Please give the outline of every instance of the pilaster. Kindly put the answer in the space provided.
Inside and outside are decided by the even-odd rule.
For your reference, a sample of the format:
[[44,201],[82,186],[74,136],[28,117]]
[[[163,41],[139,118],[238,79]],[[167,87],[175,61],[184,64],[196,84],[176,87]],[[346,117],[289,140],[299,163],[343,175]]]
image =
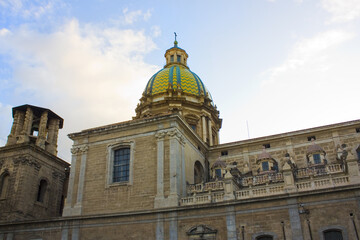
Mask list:
[[71,149],[72,156],[71,163],[70,174],[69,179],[67,196],[63,212],[63,216],[71,216],[72,214],[72,202],[74,189],[75,175],[76,174],[75,169],[76,171],[77,154],[79,150],[79,148],[75,147]]
[[36,141],[36,145],[42,148],[43,149],[45,149],[45,145],[47,133],[47,129],[48,113],[47,111],[44,111],[41,116],[40,120],[39,129],[39,133]]
[[[82,202],[83,192],[85,180],[86,162],[88,146],[83,146],[81,147],[75,147],[71,149],[72,155],[71,168],[70,172],[68,190],[67,197],[63,213],[63,216],[68,216],[81,215],[82,211]],[[77,156],[81,155],[80,170],[79,175],[78,188],[74,190],[74,186],[76,175]],[[73,207],[73,198],[77,192],[75,205]]]
[[88,147],[86,146],[84,146],[79,148],[79,151],[81,155],[81,161],[78,185],[77,194],[77,199],[76,203],[74,207],[74,211],[76,215],[81,215],[82,211],[82,202],[84,187],[85,180],[86,164],[87,153]]
[[[186,190],[182,189],[187,185],[184,185],[185,177],[184,178],[185,172],[184,145],[185,143],[184,138],[179,130],[175,128],[170,128],[172,129],[162,130],[157,132],[155,136],[157,139],[157,194],[154,201],[154,207],[157,208],[178,206],[180,197]],[[169,179],[164,179],[164,153],[165,151],[164,146],[164,141],[166,137],[169,141],[169,172],[170,174]],[[169,196],[165,197],[164,194],[164,181],[169,181],[170,187]]]
[[202,138],[205,143],[206,141],[207,132],[206,127],[206,119],[204,115],[201,116],[202,122]]
[[208,131],[209,141],[209,145],[212,146],[213,144],[212,131],[212,127],[211,118],[209,118],[208,121]]
[[161,207],[164,200],[164,140],[166,135],[166,131],[162,130],[163,131],[158,131],[155,135],[155,136],[157,140],[157,194],[155,198],[154,206],[155,208],[159,208]]
[[179,130],[175,129],[173,129],[168,132],[168,133],[170,140],[170,193],[168,199],[170,206],[178,206],[178,201],[180,194],[180,190],[181,168],[181,143],[185,140]]
[[288,200],[289,208],[289,215],[291,227],[292,237],[291,239],[296,240],[303,240],[302,229],[300,218],[299,211],[297,204],[297,200],[295,199],[290,199]]
[[58,119],[51,119],[49,122],[48,136],[48,140],[49,144],[47,148],[47,150],[51,153],[55,155],[57,155],[57,148],[58,134],[60,122]]
[[18,140],[17,143],[21,143],[28,142],[29,140],[29,136],[31,132],[31,130],[33,119],[33,112],[31,108],[29,106],[26,111],[23,128],[21,132]]

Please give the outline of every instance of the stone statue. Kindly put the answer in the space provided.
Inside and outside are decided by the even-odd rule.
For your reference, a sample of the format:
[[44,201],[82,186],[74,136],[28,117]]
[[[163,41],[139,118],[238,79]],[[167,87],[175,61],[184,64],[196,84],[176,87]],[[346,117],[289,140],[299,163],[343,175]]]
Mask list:
[[337,157],[336,157],[338,161],[339,161],[343,164],[346,160],[349,152],[347,150],[347,145],[345,144],[340,145],[342,146],[338,145],[337,147],[337,151],[336,149],[337,155]]

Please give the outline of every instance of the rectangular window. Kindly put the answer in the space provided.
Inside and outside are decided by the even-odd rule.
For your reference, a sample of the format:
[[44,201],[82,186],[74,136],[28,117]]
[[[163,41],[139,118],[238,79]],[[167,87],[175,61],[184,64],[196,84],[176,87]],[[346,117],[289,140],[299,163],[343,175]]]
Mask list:
[[179,55],[177,55],[177,62],[181,62],[181,56]]
[[314,136],[308,136],[307,139],[309,141],[316,140],[316,137]]
[[113,182],[125,182],[129,181],[130,163],[130,148],[122,148],[114,151],[113,168]]
[[320,164],[321,162],[320,154],[313,154],[314,164]]
[[358,150],[357,153],[358,160],[360,160],[360,150]]
[[217,169],[216,168],[215,173],[218,178],[221,178],[222,177],[221,170],[222,169]]
[[270,144],[269,143],[267,144],[263,144],[263,147],[267,149],[268,148],[270,148]]
[[228,151],[221,151],[221,156],[227,156],[228,155]]
[[267,162],[262,162],[262,171],[269,171],[269,163]]
[[360,133],[360,128],[356,128],[356,133]]
[[170,62],[174,62],[174,55],[171,55],[170,58]]

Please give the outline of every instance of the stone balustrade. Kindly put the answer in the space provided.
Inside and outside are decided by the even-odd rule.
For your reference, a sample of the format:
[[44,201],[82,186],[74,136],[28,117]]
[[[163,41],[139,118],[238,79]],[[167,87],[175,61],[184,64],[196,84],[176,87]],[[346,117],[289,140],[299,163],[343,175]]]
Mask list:
[[188,185],[187,188],[187,192],[188,194],[205,192],[206,191],[216,191],[223,190],[224,188],[224,182],[222,181],[213,181],[215,182],[211,182],[196,184]]
[[[236,182],[228,179],[224,181],[217,181],[191,185],[188,186],[188,197],[182,198],[180,201],[180,205],[185,206],[190,205],[221,202],[231,200],[239,200],[271,196],[285,194],[293,192],[301,192],[330,188],[352,184],[356,184],[357,179],[360,181],[360,170],[357,171],[355,178],[345,171],[345,166],[338,164],[330,164],[332,165],[315,166],[307,168],[299,169],[295,171],[290,170],[284,170],[284,173],[273,173],[243,178],[238,186]],[[290,172],[296,180],[290,184],[284,180],[285,171]],[[226,191],[225,185],[232,184],[231,192]],[[229,193],[232,197],[229,197]]]
[[316,189],[329,188],[338,186],[342,185],[346,185],[350,183],[349,178],[348,176],[340,176],[342,177],[338,177],[332,178],[332,177],[324,179],[317,179],[319,180],[313,179],[310,181],[296,183],[297,191],[299,192],[303,191],[307,191]]
[[185,206],[197,204],[202,204],[218,202],[223,202],[224,200],[224,193],[222,192],[220,193],[206,194],[191,196],[192,197],[181,198],[180,203],[183,206]]
[[249,186],[260,185],[272,182],[282,182],[283,180],[283,174],[281,173],[272,173],[268,174],[264,174],[250,177],[244,178],[241,181],[241,185],[244,186]]
[[328,165],[324,165],[314,166],[306,168],[297,169],[297,170],[295,173],[295,175],[298,179],[303,178],[307,178],[311,176],[318,176],[331,174],[344,172],[344,167],[340,164],[330,164]]

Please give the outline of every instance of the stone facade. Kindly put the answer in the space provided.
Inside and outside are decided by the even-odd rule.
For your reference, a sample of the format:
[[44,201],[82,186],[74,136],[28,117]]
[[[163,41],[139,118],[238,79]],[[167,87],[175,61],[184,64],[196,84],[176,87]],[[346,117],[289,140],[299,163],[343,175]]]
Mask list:
[[[302,240],[359,239],[360,217],[360,146],[360,120],[353,121],[230,143],[218,144],[218,131],[221,126],[221,120],[212,99],[197,87],[186,91],[184,86],[174,90],[174,76],[167,78],[165,92],[153,92],[147,88],[136,111],[137,115],[133,120],[85,130],[68,135],[74,142],[72,149],[71,169],[67,178],[65,168],[69,166],[56,156],[55,137],[63,121],[49,110],[28,106],[15,108],[14,123],[7,146],[0,148],[0,240],[56,239],[63,240],[94,239],[120,239],[193,240],[197,239],[218,240],[252,240],[285,239]],[[188,55],[184,50],[178,49],[176,41],[174,48],[168,49],[166,56],[167,66],[186,65]],[[39,201],[42,180],[46,180],[48,188],[46,197]],[[39,122],[38,136],[29,135],[35,122]],[[61,195],[66,199],[61,217]],[[58,120],[57,125],[49,122],[54,116]],[[172,108],[174,103],[182,103],[181,108]],[[192,121],[187,115],[190,110],[193,115]],[[204,114],[204,109],[209,110],[208,115]],[[174,95],[176,91],[181,95]]]

